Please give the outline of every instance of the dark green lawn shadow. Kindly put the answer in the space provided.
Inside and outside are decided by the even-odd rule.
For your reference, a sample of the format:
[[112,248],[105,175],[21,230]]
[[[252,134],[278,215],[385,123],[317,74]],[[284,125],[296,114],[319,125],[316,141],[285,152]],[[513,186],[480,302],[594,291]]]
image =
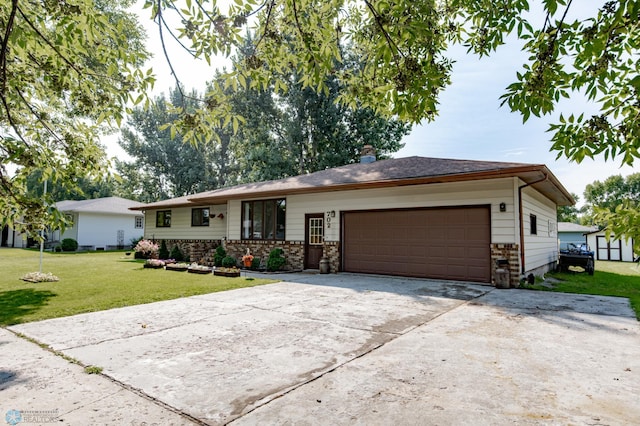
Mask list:
[[48,300],[58,295],[48,290],[37,290],[30,287],[25,289],[13,290],[0,292],[0,325],[5,326],[17,324],[23,322],[21,319],[25,316],[30,314],[38,310],[43,306],[47,304]]

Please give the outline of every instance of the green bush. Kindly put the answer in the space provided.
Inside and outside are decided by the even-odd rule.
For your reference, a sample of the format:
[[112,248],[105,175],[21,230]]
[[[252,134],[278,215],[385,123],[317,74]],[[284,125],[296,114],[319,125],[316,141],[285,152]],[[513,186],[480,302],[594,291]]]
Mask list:
[[141,236],[140,237],[132,238],[130,240],[132,250],[138,243],[140,241],[145,237]]
[[158,258],[161,259],[169,259],[170,257],[169,251],[166,245],[166,244],[165,240],[162,240],[161,245],[158,252]]
[[256,270],[260,268],[261,260],[259,257],[254,257],[252,261],[251,268],[251,269]]
[[174,259],[177,261],[184,261],[184,255],[180,249],[178,245],[177,245],[172,248],[172,249],[169,255],[169,258]]
[[61,247],[62,251],[68,252],[72,251],[76,251],[78,247],[78,242],[74,239],[70,238],[66,238],[61,241]]
[[284,251],[280,248],[274,248],[269,254],[267,261],[267,270],[272,272],[280,269],[286,264],[286,260],[284,257]]
[[222,266],[222,262],[225,257],[226,257],[226,253],[225,249],[221,246],[218,246],[215,251],[214,258],[214,265],[217,266]]
[[228,268],[237,266],[237,262],[235,258],[232,256],[227,256],[223,258],[221,263],[222,267],[226,267]]

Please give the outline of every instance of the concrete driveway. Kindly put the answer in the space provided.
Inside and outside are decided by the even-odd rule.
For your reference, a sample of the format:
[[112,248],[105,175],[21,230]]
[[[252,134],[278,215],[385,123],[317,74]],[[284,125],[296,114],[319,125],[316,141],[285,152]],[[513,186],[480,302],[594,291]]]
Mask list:
[[[377,424],[632,424],[640,421],[640,327],[626,299],[517,290],[499,290],[475,284],[343,274],[333,275],[296,274],[277,276],[287,282],[13,326],[9,329],[26,335],[86,364],[103,367],[103,374],[124,386],[126,392],[162,408],[175,417],[149,417],[165,424]],[[120,425],[146,420],[143,413],[117,420]]]

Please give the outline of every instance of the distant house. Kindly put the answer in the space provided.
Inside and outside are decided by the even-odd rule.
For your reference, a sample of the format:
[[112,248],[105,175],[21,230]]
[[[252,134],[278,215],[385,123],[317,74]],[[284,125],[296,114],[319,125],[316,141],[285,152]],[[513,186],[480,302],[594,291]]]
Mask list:
[[6,247],[21,248],[27,246],[27,238],[26,233],[22,233],[12,228],[7,225],[2,227],[0,241],[0,247]]
[[561,249],[570,243],[578,245],[587,243],[586,234],[599,230],[598,228],[593,226],[585,226],[568,222],[558,222],[558,238]]
[[283,248],[290,269],[318,269],[321,258],[329,262],[331,271],[383,274],[490,283],[495,282],[497,268],[507,268],[511,285],[516,285],[521,277],[544,272],[555,267],[558,258],[557,205],[573,205],[575,200],[545,165],[413,157],[375,161],[375,156],[362,154],[362,162],[273,181],[244,184],[148,204],[133,209],[145,212],[145,237],[166,241],[169,246],[178,245],[193,261],[210,262],[214,248],[222,244],[229,254],[239,258],[249,249],[254,256],[265,259],[272,248]]
[[103,250],[121,248],[130,245],[130,240],[142,236],[144,231],[144,217],[142,213],[130,210],[131,208],[140,207],[142,203],[118,197],[103,198],[86,200],[68,200],[57,202],[55,206],[60,211],[66,214],[71,224],[62,234],[60,230],[55,231],[48,236],[49,241],[60,241],[66,238],[71,238],[77,241],[81,249],[90,250]]
[[586,239],[590,247],[595,253],[596,260],[619,261],[633,262],[636,257],[633,251],[633,240],[631,239],[626,240],[625,238],[615,240],[607,241],[605,231],[595,230],[586,234]]

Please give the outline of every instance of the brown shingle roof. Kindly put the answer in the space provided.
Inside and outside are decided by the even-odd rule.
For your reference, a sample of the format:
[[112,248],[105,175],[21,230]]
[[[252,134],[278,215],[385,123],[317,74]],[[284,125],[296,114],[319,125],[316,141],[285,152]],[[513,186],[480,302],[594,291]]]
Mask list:
[[375,187],[394,186],[428,183],[460,181],[513,176],[518,176],[526,182],[532,182],[547,174],[551,176],[553,185],[564,200],[573,203],[573,199],[545,166],[519,163],[498,162],[414,157],[383,160],[365,164],[356,163],[303,175],[276,180],[238,185],[146,205],[145,208],[156,208],[186,205],[184,201],[199,204],[223,202],[230,199],[249,198],[268,196],[281,196],[297,193],[307,193]]

